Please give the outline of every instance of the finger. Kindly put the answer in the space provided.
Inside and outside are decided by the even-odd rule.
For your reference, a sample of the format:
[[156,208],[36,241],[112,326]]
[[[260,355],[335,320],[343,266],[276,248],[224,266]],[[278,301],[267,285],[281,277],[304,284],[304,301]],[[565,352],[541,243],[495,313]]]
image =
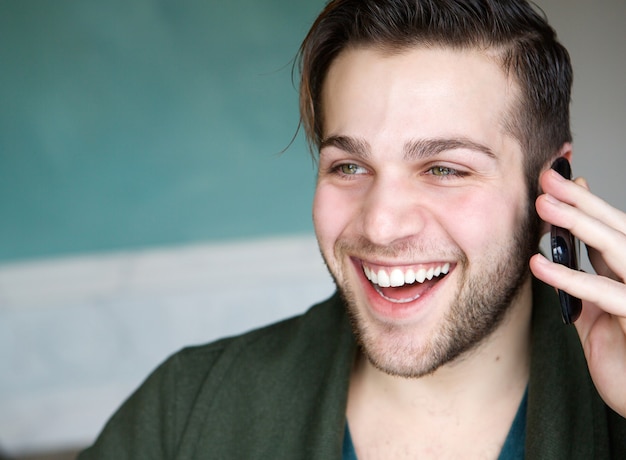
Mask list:
[[580,317],[575,323],[575,324],[584,347],[585,347],[592,329],[608,320],[615,324],[609,327],[614,330],[616,326],[622,336],[626,334],[626,319],[618,316],[609,314],[591,302],[585,302]]
[[626,396],[621,385],[615,385],[616,381],[626,382],[626,337],[623,331],[623,327],[612,316],[605,314],[591,318],[586,316],[587,306],[585,306],[582,315],[575,324],[580,336],[589,368],[590,373],[597,388],[605,402],[615,410],[623,414],[626,407]]
[[551,169],[541,175],[541,185],[544,192],[554,197],[558,200],[574,206],[590,216],[600,221],[622,233],[626,234],[626,213],[610,205],[605,201],[590,192],[588,184],[584,178],[578,178],[574,181],[567,180]]
[[[592,266],[596,272],[601,275],[606,276],[612,279],[618,280],[619,278],[607,265],[603,259],[601,253],[590,245],[586,243],[587,254]],[[584,177],[579,177],[575,179],[574,178],[573,182],[588,191],[591,191],[588,183]]]
[[[587,244],[586,245],[587,254],[592,266],[597,273],[611,278],[616,280],[620,279],[616,275],[606,264],[599,251]],[[588,191],[590,191],[590,187],[588,183],[584,177],[579,177],[575,179],[574,178],[574,182],[584,188]]]
[[[626,318],[626,284],[598,275],[572,270],[562,265],[554,263],[548,260],[541,254],[535,254],[530,261],[530,269],[537,278],[554,287],[581,299],[586,302],[590,302],[605,312],[619,317]],[[626,319],[621,324],[626,334]]]
[[610,269],[604,260],[601,253],[599,251],[587,244],[586,243],[586,248],[588,257],[591,264],[597,274],[613,279],[617,281],[622,281],[618,275]]
[[549,195],[542,195],[537,200],[536,208],[538,213],[543,220],[554,225],[567,229],[593,249],[591,251],[595,269],[601,274],[616,279],[622,280],[626,279],[626,235],[570,205],[559,201]]
[[612,271],[623,281],[626,277],[626,235],[601,221],[585,213],[580,209],[561,201],[550,195],[544,194],[537,199],[536,206],[537,211],[541,218],[549,223],[569,230],[580,239],[600,253],[608,268]]
[[590,191],[590,188],[588,183],[584,177],[578,177],[574,179],[573,182],[580,186],[584,188],[588,191]]

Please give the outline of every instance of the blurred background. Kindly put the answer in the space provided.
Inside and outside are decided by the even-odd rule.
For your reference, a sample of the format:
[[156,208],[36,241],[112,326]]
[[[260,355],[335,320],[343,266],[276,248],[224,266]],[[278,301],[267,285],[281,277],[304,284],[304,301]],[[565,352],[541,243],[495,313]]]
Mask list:
[[[292,80],[292,63],[300,42],[325,1],[321,0],[183,0],[147,0],[98,2],[94,0],[0,0],[0,456],[27,458],[70,451],[90,443],[110,414],[161,360],[181,347],[240,332],[301,311],[332,292],[332,285],[316,249],[310,215],[315,169],[298,128],[297,91]],[[626,129],[625,38],[626,1],[620,0],[538,0],[573,57],[575,80],[572,111],[575,142],[574,174],[587,177],[595,193],[626,210],[626,152],[621,138]]]

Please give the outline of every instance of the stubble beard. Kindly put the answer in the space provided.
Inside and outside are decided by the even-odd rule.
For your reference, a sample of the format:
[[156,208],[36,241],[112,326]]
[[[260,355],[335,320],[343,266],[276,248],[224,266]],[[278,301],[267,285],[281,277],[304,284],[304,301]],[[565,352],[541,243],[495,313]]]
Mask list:
[[[442,366],[462,358],[475,349],[499,327],[529,276],[528,259],[537,251],[539,222],[534,209],[529,207],[526,215],[520,218],[519,224],[507,247],[495,249],[491,255],[483,258],[482,266],[472,271],[466,256],[459,251],[455,254],[457,262],[456,270],[460,269],[463,274],[459,282],[455,299],[445,316],[427,338],[411,336],[410,329],[396,324],[380,322],[365,318],[358,307],[355,294],[346,278],[341,284],[332,268],[328,266],[346,306],[352,325],[353,332],[363,353],[374,366],[387,374],[409,378],[417,378],[433,373]],[[405,254],[409,251],[419,251],[425,248],[381,248],[364,241],[354,242],[339,240],[335,246],[335,256],[350,253],[377,255]],[[335,259],[346,261],[346,256]]]

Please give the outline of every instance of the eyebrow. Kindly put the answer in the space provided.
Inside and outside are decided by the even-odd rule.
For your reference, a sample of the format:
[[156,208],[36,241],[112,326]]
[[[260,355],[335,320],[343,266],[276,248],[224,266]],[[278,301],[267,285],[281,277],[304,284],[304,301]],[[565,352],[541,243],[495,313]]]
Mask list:
[[319,151],[327,147],[334,147],[351,154],[365,159],[369,157],[371,153],[370,145],[366,141],[348,136],[341,136],[330,136],[321,140]]
[[[461,137],[457,138],[443,138],[423,139],[407,142],[404,146],[404,158],[407,160],[427,159],[436,156],[445,151],[451,150],[464,149],[475,151],[486,155],[491,158],[496,158],[495,153],[488,147],[480,143]],[[351,154],[366,159],[371,155],[371,149],[369,144],[364,140],[347,136],[336,135],[338,136],[330,136],[322,140],[320,146],[320,150],[326,147],[334,147]]]
[[483,144],[462,137],[460,138],[443,138],[427,139],[408,142],[404,147],[404,155],[405,159],[425,159],[436,156],[445,151],[461,149],[470,150],[485,154],[489,157],[495,159],[496,155],[491,149]]

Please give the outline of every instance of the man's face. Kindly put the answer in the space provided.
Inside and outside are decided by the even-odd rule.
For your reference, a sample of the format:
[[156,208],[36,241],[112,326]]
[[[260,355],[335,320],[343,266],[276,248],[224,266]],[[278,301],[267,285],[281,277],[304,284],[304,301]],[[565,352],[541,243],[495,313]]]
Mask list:
[[389,373],[408,377],[427,374],[476,346],[495,329],[527,278],[528,239],[533,237],[520,146],[501,126],[517,92],[495,61],[485,53],[416,47],[394,54],[370,48],[347,49],[331,64],[322,93],[324,139],[320,151],[319,170],[313,213],[315,227],[322,254],[348,306],[359,339],[372,364]]

